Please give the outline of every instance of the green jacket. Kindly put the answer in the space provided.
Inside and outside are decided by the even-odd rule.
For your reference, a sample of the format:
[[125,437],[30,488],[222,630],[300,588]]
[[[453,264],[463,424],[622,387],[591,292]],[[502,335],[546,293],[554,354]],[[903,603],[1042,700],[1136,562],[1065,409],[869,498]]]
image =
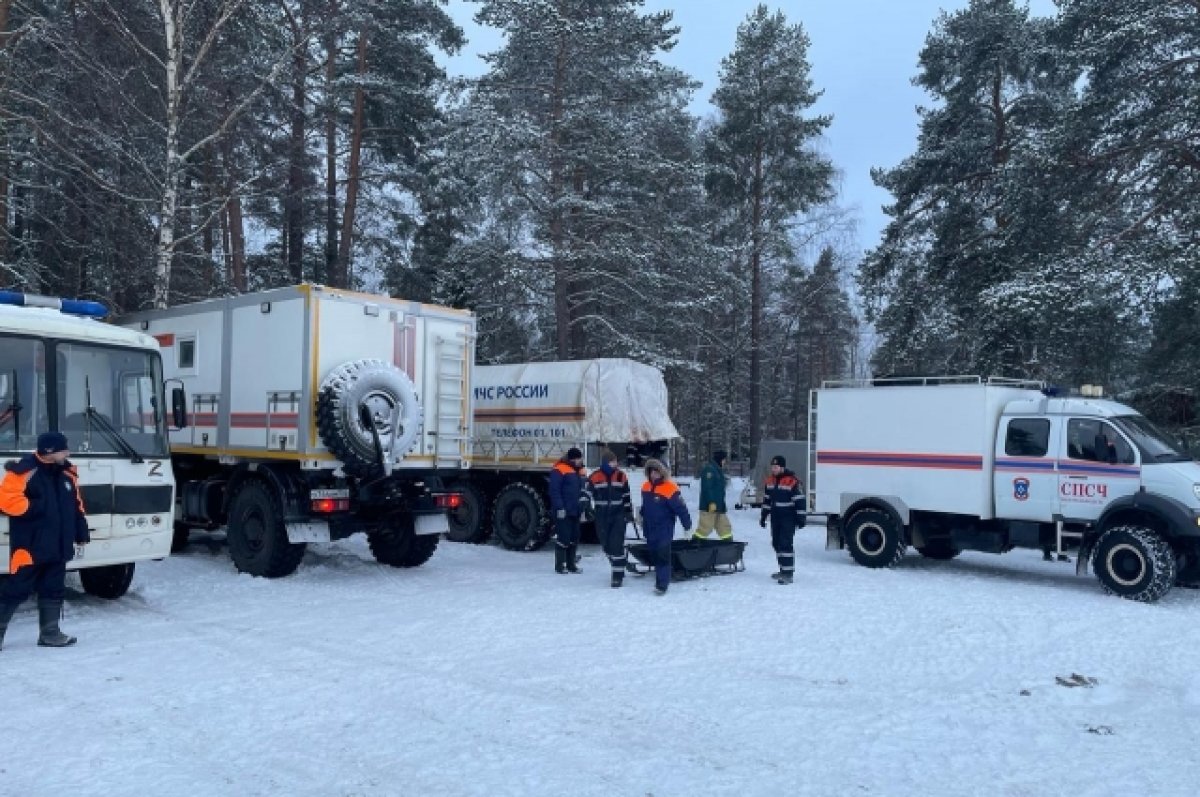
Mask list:
[[716,504],[716,512],[727,513],[725,496],[728,478],[724,472],[715,462],[711,460],[705,464],[700,473],[700,480],[701,484],[699,506],[700,511],[708,511],[709,504]]

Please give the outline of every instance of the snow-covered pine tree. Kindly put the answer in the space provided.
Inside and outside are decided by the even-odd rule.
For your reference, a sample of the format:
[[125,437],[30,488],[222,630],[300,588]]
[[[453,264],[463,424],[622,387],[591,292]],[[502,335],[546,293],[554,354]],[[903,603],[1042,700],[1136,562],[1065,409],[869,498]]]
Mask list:
[[723,216],[720,242],[737,252],[735,263],[746,275],[747,296],[732,297],[750,319],[748,342],[749,374],[748,432],[750,447],[756,446],[763,429],[761,405],[764,348],[767,335],[763,322],[766,299],[775,282],[776,266],[786,261],[790,252],[789,232],[801,213],[832,198],[833,166],[814,146],[831,122],[830,117],[810,114],[819,96],[812,83],[807,55],[809,40],[801,24],[789,24],[782,12],[771,12],[760,4],[739,27],[734,51],[722,61],[719,85],[712,99],[718,110],[718,120],[708,140],[707,152],[710,171],[706,183],[711,197]]
[[[883,373],[940,373],[978,369],[1019,374],[1038,369],[1038,357],[1051,355],[1049,341],[1065,327],[1064,315],[1053,316],[1069,301],[1056,287],[1072,279],[1072,269],[1059,262],[1072,245],[1070,207],[1062,203],[1056,127],[1070,106],[1074,72],[1063,67],[1050,46],[1051,20],[1032,18],[1026,6],[1010,0],[973,0],[967,9],[939,17],[920,55],[920,71],[914,81],[931,95],[934,104],[921,110],[918,150],[895,169],[875,171],[875,181],[895,196],[883,242],[866,256],[858,279],[883,342],[875,355],[876,370]],[[1098,319],[1109,292],[1101,281],[1081,302]]]
[[525,273],[510,277],[548,300],[537,310],[543,355],[567,358],[644,352],[660,359],[669,336],[649,326],[667,324],[696,292],[693,261],[706,240],[692,223],[702,199],[695,160],[693,122],[684,110],[693,84],[683,73],[662,64],[657,58],[674,44],[670,13],[641,14],[637,0],[481,0],[477,19],[506,33],[505,47],[486,57],[491,69],[474,85],[452,136],[461,144],[444,148],[460,161],[453,173],[469,176],[478,199],[478,229],[488,229],[491,240],[506,239],[511,267]]

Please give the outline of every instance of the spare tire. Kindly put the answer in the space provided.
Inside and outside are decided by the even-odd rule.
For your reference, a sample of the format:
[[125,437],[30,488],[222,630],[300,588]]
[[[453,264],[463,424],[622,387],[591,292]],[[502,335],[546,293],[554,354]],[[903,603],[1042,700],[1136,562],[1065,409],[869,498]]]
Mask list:
[[[400,458],[409,452],[417,441],[422,419],[422,411],[413,383],[406,374],[394,366],[381,360],[365,359],[343,364],[330,372],[322,382],[317,399],[317,428],[323,444],[344,464],[347,473],[364,478],[377,474],[378,464],[372,425],[384,447]],[[396,428],[392,428],[393,418],[397,415]]]

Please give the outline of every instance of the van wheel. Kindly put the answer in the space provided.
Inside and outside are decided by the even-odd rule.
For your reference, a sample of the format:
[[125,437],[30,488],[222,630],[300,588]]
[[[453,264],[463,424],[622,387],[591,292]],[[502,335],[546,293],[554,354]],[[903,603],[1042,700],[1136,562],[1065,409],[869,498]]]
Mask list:
[[420,566],[430,559],[436,549],[439,539],[439,534],[416,535],[413,530],[413,520],[410,516],[400,518],[394,526],[368,533],[369,548],[377,562],[394,567],[410,568]]
[[290,575],[297,569],[306,549],[306,544],[290,544],[277,499],[272,490],[262,482],[252,479],[242,483],[232,498],[228,515],[227,540],[231,557],[238,571],[255,576],[274,578]]
[[541,496],[536,488],[528,484],[519,482],[510,484],[501,490],[494,504],[493,525],[495,536],[505,548],[515,550],[535,550],[545,545],[550,536],[549,513]]
[[491,530],[491,507],[483,490],[476,484],[466,481],[458,481],[450,484],[448,489],[461,494],[462,500],[458,508],[448,513],[449,530],[446,534],[447,539],[455,542],[472,543],[480,543],[486,540]]
[[924,546],[917,546],[916,550],[924,557],[935,560],[950,560],[955,558],[961,553],[961,549],[957,548],[949,539],[932,539]]
[[901,560],[906,550],[901,527],[890,514],[880,509],[867,508],[855,512],[847,522],[844,534],[847,548],[856,562],[863,566],[873,568],[892,567]]
[[108,600],[115,600],[126,594],[134,575],[135,563],[122,564],[80,569],[79,574],[85,593]]
[[1106,530],[1097,543],[1092,563],[1094,571],[1107,592],[1132,600],[1154,602],[1167,593],[1175,583],[1177,572],[1176,556],[1169,543],[1155,532],[1147,528],[1134,526],[1119,526]]

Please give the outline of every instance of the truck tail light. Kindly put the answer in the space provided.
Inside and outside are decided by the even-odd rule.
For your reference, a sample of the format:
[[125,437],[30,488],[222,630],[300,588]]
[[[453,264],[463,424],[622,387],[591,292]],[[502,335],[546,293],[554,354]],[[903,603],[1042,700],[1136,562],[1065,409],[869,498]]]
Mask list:
[[311,512],[319,514],[326,514],[341,511],[347,511],[350,507],[350,502],[348,498],[314,498],[311,502]]
[[435,494],[435,507],[452,510],[459,508],[462,504],[462,495],[458,493],[445,493],[443,494]]

